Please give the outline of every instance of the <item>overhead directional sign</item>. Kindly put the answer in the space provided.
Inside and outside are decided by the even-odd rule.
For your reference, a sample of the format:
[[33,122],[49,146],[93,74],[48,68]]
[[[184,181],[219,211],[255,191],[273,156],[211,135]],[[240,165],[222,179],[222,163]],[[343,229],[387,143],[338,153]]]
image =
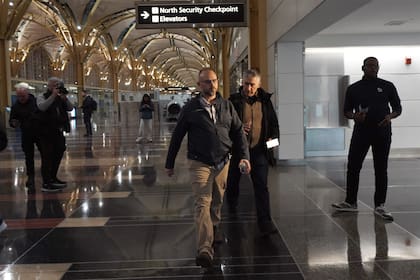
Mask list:
[[247,26],[247,21],[246,19],[247,15],[246,0],[232,0],[227,3],[188,4],[190,3],[175,4],[170,3],[136,3],[136,9],[137,17],[136,28],[169,28],[192,27],[207,27],[230,26]]

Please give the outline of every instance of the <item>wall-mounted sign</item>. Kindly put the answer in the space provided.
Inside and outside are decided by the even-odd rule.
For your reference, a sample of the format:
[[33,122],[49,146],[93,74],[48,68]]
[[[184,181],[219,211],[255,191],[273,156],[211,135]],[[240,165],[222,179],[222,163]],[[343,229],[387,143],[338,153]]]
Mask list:
[[180,4],[142,3],[136,3],[136,9],[137,17],[136,28],[155,28],[206,27],[233,26],[246,26],[247,22],[246,19],[247,15],[246,0],[236,1],[227,3],[189,4],[188,3]]

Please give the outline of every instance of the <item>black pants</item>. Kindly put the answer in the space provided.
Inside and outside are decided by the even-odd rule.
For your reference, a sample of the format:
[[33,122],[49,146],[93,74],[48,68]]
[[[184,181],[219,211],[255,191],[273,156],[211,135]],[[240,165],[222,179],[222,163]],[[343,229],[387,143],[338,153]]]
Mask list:
[[[262,148],[255,148],[250,150],[251,175],[254,191],[255,202],[257,213],[258,224],[260,225],[271,221],[271,215],[269,193],[267,185],[268,171],[268,161],[266,157],[265,152]],[[240,191],[239,190],[240,186],[239,185],[241,174],[238,165],[240,159],[233,157],[230,164],[227,182],[226,197],[228,203],[233,206],[237,206]]]
[[91,116],[93,116],[89,113],[84,113],[83,116],[84,123],[86,128],[86,134],[88,135],[92,135],[92,131]]
[[359,185],[359,177],[363,162],[370,147],[372,147],[375,175],[375,190],[374,201],[375,207],[385,203],[388,183],[387,169],[389,153],[391,142],[391,125],[384,128],[374,127],[355,127],[353,132],[348,156],[347,175],[347,181],[346,202],[353,204],[357,202],[357,196]]
[[34,132],[30,131],[22,131],[21,144],[21,146],[25,156],[25,159],[26,173],[28,177],[34,177],[35,173],[34,162],[34,144],[36,145],[39,151],[41,147],[39,137],[36,136]]
[[65,150],[66,149],[65,138],[62,131],[58,129],[52,129],[42,133],[41,138],[41,168],[43,180],[44,183],[49,183],[57,177],[57,173]]

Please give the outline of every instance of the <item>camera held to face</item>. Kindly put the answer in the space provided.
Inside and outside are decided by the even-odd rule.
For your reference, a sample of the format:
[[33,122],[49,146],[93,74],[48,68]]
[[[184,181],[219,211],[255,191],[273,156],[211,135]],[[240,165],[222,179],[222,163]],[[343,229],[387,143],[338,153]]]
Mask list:
[[60,86],[56,88],[58,89],[60,94],[67,95],[69,93],[68,90],[63,86],[65,85],[58,85]]

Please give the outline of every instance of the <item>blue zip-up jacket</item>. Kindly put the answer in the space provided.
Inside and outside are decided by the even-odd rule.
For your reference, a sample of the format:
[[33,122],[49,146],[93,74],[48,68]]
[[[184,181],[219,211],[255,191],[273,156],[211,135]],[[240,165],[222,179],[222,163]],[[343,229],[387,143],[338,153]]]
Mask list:
[[242,123],[237,114],[231,102],[222,98],[218,92],[214,104],[216,111],[216,123],[211,119],[209,114],[200,102],[200,96],[195,97],[183,107],[176,126],[173,132],[169,148],[165,167],[168,169],[173,169],[175,164],[175,160],[184,136],[188,133],[188,149],[187,156],[189,159],[196,160],[211,166],[215,166],[222,162],[230,155],[233,145],[238,151],[240,158],[249,160],[249,154],[247,142],[242,126]]

